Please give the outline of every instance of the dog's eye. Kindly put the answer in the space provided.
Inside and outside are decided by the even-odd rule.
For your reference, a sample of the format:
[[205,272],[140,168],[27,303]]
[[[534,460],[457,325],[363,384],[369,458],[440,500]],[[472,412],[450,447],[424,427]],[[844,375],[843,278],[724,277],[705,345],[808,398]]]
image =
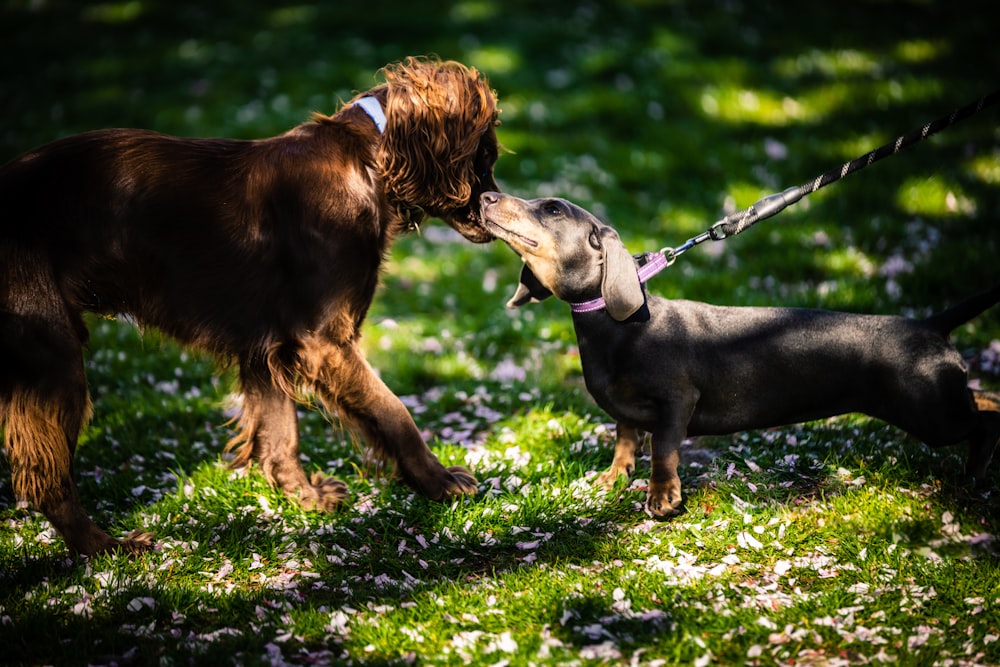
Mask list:
[[602,248],[600,237],[596,229],[592,229],[588,239],[589,244],[596,250],[601,250]]
[[558,201],[548,201],[543,206],[543,212],[548,215],[554,216],[562,214],[562,208]]

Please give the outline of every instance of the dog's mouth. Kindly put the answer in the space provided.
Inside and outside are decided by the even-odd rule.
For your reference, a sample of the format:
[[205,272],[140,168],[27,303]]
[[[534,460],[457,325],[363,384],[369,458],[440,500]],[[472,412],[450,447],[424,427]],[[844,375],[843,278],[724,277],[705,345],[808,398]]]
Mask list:
[[533,248],[537,248],[539,244],[536,240],[530,238],[501,225],[487,216],[483,216],[483,225],[498,238],[510,244],[526,246]]
[[474,243],[484,243],[492,241],[496,238],[484,221],[482,216],[475,206],[470,206],[456,211],[449,221],[451,226],[465,238]]

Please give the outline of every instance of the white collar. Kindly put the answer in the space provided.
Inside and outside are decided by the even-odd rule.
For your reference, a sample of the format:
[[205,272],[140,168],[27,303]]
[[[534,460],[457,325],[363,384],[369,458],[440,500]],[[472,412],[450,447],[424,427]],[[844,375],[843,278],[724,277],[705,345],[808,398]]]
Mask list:
[[379,101],[374,96],[365,96],[356,101],[354,104],[360,107],[369,115],[376,125],[380,133],[384,132],[386,121],[386,117]]

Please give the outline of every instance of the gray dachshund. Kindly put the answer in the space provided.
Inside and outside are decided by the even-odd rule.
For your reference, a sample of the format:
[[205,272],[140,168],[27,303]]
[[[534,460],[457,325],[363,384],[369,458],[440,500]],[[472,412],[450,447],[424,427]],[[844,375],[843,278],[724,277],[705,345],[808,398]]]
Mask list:
[[524,200],[490,191],[481,196],[482,217],[488,229],[505,242],[525,261],[519,288],[507,306],[516,307],[554,295],[569,303],[590,305],[574,309],[573,317],[586,385],[596,402],[619,423],[613,467],[600,478],[605,485],[633,471],[639,430],[651,433],[651,468],[646,509],[656,518],[678,514],[683,499],[677,470],[680,444],[687,436],[716,435],[802,422],[856,411],[886,421],[935,448],[969,441],[965,473],[972,482],[982,483],[1000,435],[1000,412],[993,397],[969,389],[966,364],[948,341],[949,332],[1000,300],[1000,286],[926,319],[786,308],[724,307],[645,294],[633,259],[615,231],[575,204],[559,199]]

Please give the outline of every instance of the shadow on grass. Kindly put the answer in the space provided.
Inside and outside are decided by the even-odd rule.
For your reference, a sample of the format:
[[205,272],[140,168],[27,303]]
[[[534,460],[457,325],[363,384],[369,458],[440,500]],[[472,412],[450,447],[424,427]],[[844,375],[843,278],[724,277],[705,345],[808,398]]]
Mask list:
[[[84,652],[90,661],[141,665],[153,659],[183,659],[195,652],[200,661],[240,656],[250,664],[275,651],[274,625],[288,628],[289,636],[279,649],[336,660],[347,641],[330,615],[342,609],[401,609],[413,604],[431,610],[443,583],[467,588],[470,605],[483,605],[478,587],[506,574],[549,568],[585,568],[603,560],[624,530],[647,520],[636,508],[645,493],[620,489],[599,503],[561,506],[548,513],[513,508],[517,494],[481,495],[449,505],[416,497],[397,481],[374,486],[351,507],[333,515],[304,514],[264,484],[258,475],[243,476],[215,485],[210,499],[197,498],[198,490],[223,475],[216,463],[202,463],[193,473],[195,497],[180,489],[160,502],[135,511],[133,516],[153,515],[157,536],[167,551],[118,566],[103,556],[86,565],[51,556],[8,563],[2,605],[16,620],[15,626],[0,624],[6,647],[12,664],[37,662],[72,663]],[[765,499],[768,508],[791,510],[816,498],[829,499],[851,487],[834,472],[838,465],[870,470],[875,483],[919,489],[940,469],[940,458],[918,451],[902,465],[892,464],[893,451],[873,454],[844,446],[824,467],[780,472],[755,471],[745,463],[751,455],[761,468],[787,455],[788,450],[803,453],[802,443],[733,451],[715,439],[709,449],[687,459],[715,469],[716,484],[731,485],[733,494],[746,494],[746,482],[777,488]],[[585,593],[564,600],[549,616],[554,637],[577,646],[595,646],[610,632],[618,649],[657,646],[679,621],[667,599],[642,610],[613,604],[606,595]],[[936,548],[945,556],[997,558],[988,546],[936,545],[933,521],[874,526],[871,541],[899,544],[911,549]],[[81,575],[114,572],[114,580],[79,595],[74,606],[46,603],[81,582]],[[858,430],[845,425],[797,435],[814,438],[809,450],[820,454],[830,441],[858,435]],[[701,503],[701,490],[695,487],[688,499],[693,508],[676,523],[714,521],[719,510]],[[268,576],[257,577],[243,567],[258,554]],[[741,480],[722,481],[729,464],[741,467]],[[671,536],[676,522],[660,522],[652,530]],[[462,532],[465,516],[478,517],[473,532]],[[297,621],[317,616],[308,630],[295,630]],[[60,641],[54,644],[49,628],[58,622]],[[186,502],[198,507],[196,516],[183,515]],[[681,473],[687,483],[697,480],[696,469]],[[266,636],[253,632],[258,623],[272,628]],[[231,563],[235,574],[211,575]],[[408,659],[372,657],[392,665]],[[527,551],[522,545],[540,537],[541,543]],[[482,518],[486,507],[497,512],[488,522]],[[872,428],[870,436],[881,439],[881,428]],[[261,512],[260,497],[271,510]],[[637,476],[647,462],[639,460]]]

